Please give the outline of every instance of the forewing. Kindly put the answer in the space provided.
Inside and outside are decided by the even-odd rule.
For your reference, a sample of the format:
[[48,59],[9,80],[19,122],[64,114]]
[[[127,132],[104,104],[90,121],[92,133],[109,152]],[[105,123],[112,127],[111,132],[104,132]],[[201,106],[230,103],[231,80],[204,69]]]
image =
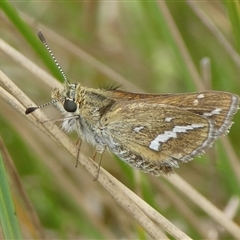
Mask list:
[[233,115],[237,112],[239,105],[239,96],[231,93],[219,91],[208,91],[192,93],[176,94],[143,94],[131,93],[120,91],[111,92],[110,98],[111,97],[120,101],[133,100],[144,101],[150,103],[158,103],[180,108],[180,109],[189,111],[198,115],[203,116],[213,122],[215,127],[219,131],[219,135],[225,135],[232,124],[232,119]]

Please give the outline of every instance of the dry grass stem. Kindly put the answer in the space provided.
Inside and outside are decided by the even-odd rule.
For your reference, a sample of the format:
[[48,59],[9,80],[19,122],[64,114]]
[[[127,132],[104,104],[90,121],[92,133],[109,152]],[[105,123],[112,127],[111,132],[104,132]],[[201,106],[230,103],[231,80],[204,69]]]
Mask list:
[[[176,174],[175,174],[170,177],[166,177],[164,176],[165,179],[173,184],[179,190],[189,198],[204,211],[216,221],[217,223],[223,227],[237,239],[240,239],[240,227],[235,223],[226,217],[223,212],[218,209],[203,196],[196,191],[196,190],[180,177]],[[177,182],[179,184],[174,184]]]

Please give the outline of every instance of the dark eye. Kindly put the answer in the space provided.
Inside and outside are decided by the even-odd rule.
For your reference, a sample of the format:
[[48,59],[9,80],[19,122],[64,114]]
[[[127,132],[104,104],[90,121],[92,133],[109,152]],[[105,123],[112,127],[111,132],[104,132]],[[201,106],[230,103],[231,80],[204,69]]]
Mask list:
[[66,99],[63,106],[64,106],[64,109],[68,112],[75,112],[77,109],[77,104],[72,100]]

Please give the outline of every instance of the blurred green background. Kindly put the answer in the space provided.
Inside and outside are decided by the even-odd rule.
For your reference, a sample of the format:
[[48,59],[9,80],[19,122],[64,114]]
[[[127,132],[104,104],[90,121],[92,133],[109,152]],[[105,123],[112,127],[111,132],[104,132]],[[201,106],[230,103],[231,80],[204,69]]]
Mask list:
[[[11,12],[4,2],[0,3],[0,36],[10,45],[61,80],[56,69],[42,50],[41,41],[36,39],[38,30],[42,30],[54,54],[71,82],[81,82],[84,86],[97,87],[112,85],[119,85],[122,90],[155,93],[179,93],[210,89],[228,91],[240,95],[240,53],[239,2],[217,1],[168,1],[164,2],[144,1],[49,1],[45,2],[25,1],[23,2],[9,2],[30,29],[22,28],[16,13]],[[40,221],[40,229],[33,229],[21,204],[21,200],[13,190],[14,199],[19,211],[18,215],[24,238],[39,238],[38,232],[42,232],[41,238],[87,239],[148,238],[134,220],[127,215],[81,166],[75,169],[75,159],[28,122],[25,116],[19,114],[0,99],[0,134],[9,151],[26,192]],[[213,220],[177,192],[161,178],[154,180],[146,174],[141,174],[140,184],[136,181],[133,170],[110,154],[105,154],[102,166],[122,182],[136,192],[177,226],[194,239],[202,239],[209,233],[214,230],[220,239],[230,238],[228,233],[218,230]],[[218,140],[208,154],[180,167],[176,172],[186,180],[222,211],[234,196],[239,197],[239,178],[235,174],[224,144]],[[51,90],[20,65],[0,51],[0,69],[6,74],[38,105],[49,101]],[[234,124],[229,134],[232,149],[239,157],[240,129],[240,117],[238,112],[234,118]],[[75,52],[73,48],[44,31],[45,27],[62,36],[88,54]],[[84,143],[81,149],[87,156],[93,156],[94,149]],[[59,115],[51,106],[43,110],[52,119]],[[183,54],[184,48],[180,45],[177,33],[179,33],[186,47],[187,56]],[[187,206],[196,218],[191,220],[183,208]],[[234,221],[240,223],[239,207],[235,212]],[[202,59],[210,59],[210,67],[201,65]],[[200,228],[192,226],[192,221],[196,221]],[[72,138],[75,142],[78,138],[73,133]],[[200,79],[206,74],[205,81]],[[200,230],[205,229],[205,234]]]

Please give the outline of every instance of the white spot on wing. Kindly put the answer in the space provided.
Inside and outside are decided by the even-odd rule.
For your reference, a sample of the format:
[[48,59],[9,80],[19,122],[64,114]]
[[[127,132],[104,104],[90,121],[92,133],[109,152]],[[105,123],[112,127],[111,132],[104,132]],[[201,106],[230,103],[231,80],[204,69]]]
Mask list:
[[188,130],[192,130],[198,128],[204,127],[204,124],[190,124],[192,125],[180,126],[175,126],[172,131],[164,131],[164,133],[159,135],[150,143],[149,148],[155,150],[155,151],[159,151],[161,146],[161,143],[165,143],[166,142],[171,138],[177,138],[177,133],[184,133],[188,131]]
[[199,98],[200,99],[205,97],[204,94],[200,94],[196,96],[198,97],[196,98]]
[[199,100],[195,99],[193,102],[194,107],[195,106],[199,104]]
[[165,120],[165,122],[170,122],[175,118],[171,117],[166,117]]
[[145,128],[142,126],[138,126],[140,127],[135,127],[133,130],[137,133],[138,133],[143,129]]
[[209,113],[204,113],[203,115],[208,117],[213,115],[217,115],[220,114],[220,113],[222,109],[221,108],[217,108],[213,110]]

